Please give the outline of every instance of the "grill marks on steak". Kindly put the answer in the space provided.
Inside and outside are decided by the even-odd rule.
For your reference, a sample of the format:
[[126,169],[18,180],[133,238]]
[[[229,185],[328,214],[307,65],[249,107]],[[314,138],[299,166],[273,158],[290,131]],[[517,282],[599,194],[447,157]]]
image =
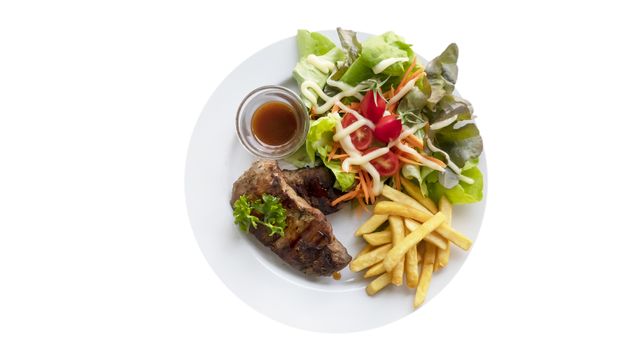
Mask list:
[[268,230],[260,224],[256,229],[251,227],[250,232],[263,244],[268,247],[291,266],[306,274],[327,276],[345,267],[350,262],[351,257],[343,246],[333,235],[332,227],[320,210],[313,207],[292,188],[286,181],[286,177],[300,181],[290,174],[286,176],[275,161],[257,161],[234,183],[231,201],[231,206],[243,193],[253,200],[258,199],[265,193],[278,197],[286,211],[286,219],[287,225],[283,238],[278,235],[268,236]]
[[341,209],[343,202],[334,207],[330,203],[344,193],[334,188],[335,177],[330,170],[322,166],[312,168],[305,168],[294,170],[282,170],[285,181],[294,189],[297,194],[303,198],[313,207],[318,209],[326,215],[336,212]]

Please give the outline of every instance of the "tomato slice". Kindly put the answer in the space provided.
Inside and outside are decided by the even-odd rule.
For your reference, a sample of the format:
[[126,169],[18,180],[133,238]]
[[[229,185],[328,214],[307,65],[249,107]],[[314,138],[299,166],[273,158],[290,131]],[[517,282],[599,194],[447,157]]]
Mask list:
[[[364,125],[352,133],[350,137],[354,146],[357,150],[362,151],[366,150],[371,144],[373,140],[373,131],[369,127]],[[357,117],[349,113],[343,117],[341,123],[344,128],[352,124],[358,120]]]
[[360,110],[362,115],[373,122],[377,123],[383,115],[386,107],[386,102],[380,90],[369,90],[364,96],[360,103]]
[[381,118],[376,125],[374,132],[374,136],[379,140],[383,142],[387,143],[394,139],[398,138],[402,130],[402,122],[393,115],[388,115]]
[[[374,166],[381,176],[391,176],[397,173],[399,169],[399,161],[397,157],[394,152],[390,151],[385,154],[381,156],[370,161],[370,163]],[[378,148],[373,147],[364,153],[368,153]]]

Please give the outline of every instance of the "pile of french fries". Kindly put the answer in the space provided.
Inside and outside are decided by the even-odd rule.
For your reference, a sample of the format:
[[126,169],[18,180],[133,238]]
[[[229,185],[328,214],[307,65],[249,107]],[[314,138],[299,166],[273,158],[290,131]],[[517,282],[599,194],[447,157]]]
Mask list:
[[374,214],[358,228],[354,235],[363,237],[367,244],[350,264],[350,269],[355,272],[365,270],[364,278],[376,277],[366,288],[368,296],[374,295],[390,284],[402,286],[405,275],[406,285],[410,288],[416,288],[413,305],[417,309],[424,301],[428,291],[433,272],[445,267],[448,263],[450,254],[450,245],[453,244],[465,250],[470,248],[472,241],[463,234],[451,227],[452,205],[444,196],[437,204],[429,198],[422,195],[420,188],[404,178],[402,185],[406,193],[385,185],[381,194],[388,200],[377,202],[374,208]]

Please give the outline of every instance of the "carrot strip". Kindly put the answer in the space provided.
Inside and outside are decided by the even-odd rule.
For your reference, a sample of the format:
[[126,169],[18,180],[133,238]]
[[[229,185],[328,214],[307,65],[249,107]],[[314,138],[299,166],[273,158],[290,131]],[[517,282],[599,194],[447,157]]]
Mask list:
[[404,163],[408,164],[417,165],[423,165],[420,163],[415,161],[402,156],[398,156],[398,159]]
[[447,165],[442,161],[438,159],[431,156],[430,156],[423,154],[422,156],[427,159],[441,166],[442,167],[446,167]]
[[350,102],[349,108],[356,110],[358,110],[360,106],[360,103],[358,102],[352,102],[351,104]]
[[365,181],[368,187],[368,191],[370,196],[370,200],[371,204],[374,204],[375,202],[375,195],[373,191],[373,182],[370,175],[368,173],[364,172],[360,173],[365,177]]
[[359,170],[359,180],[361,184],[362,182],[362,188],[366,204],[367,203],[369,202],[369,197],[368,188],[365,177],[362,174],[363,170]]
[[369,209],[367,207],[364,203],[361,196],[360,195],[356,197],[359,204],[361,208],[365,211],[369,213]]
[[331,112],[335,113],[333,112],[338,112],[340,109],[340,107],[336,104],[332,107]]
[[398,85],[398,89],[405,84],[408,79],[409,75],[416,65],[416,57],[414,57],[413,60],[409,66],[404,74],[402,79]]
[[395,189],[399,191],[401,190],[401,184],[399,172],[393,175],[393,184]]
[[421,140],[419,140],[416,136],[412,135],[408,135],[410,136],[406,137],[406,140],[408,143],[416,148],[423,150],[424,146]]
[[332,157],[332,159],[344,159],[346,158],[350,156],[347,154],[337,154]]
[[337,198],[331,202],[331,206],[334,206],[339,203],[344,201],[352,199],[356,197],[360,190],[359,189],[355,189],[355,190],[349,192]]

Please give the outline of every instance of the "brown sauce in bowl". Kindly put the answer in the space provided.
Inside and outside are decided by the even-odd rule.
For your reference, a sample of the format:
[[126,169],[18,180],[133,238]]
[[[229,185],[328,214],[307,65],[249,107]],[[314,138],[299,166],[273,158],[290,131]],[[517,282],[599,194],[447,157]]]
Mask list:
[[252,132],[258,140],[265,144],[272,146],[277,146],[285,144],[293,138],[297,129],[297,117],[293,108],[289,105],[282,102],[273,101],[264,103],[254,113],[251,120]]

